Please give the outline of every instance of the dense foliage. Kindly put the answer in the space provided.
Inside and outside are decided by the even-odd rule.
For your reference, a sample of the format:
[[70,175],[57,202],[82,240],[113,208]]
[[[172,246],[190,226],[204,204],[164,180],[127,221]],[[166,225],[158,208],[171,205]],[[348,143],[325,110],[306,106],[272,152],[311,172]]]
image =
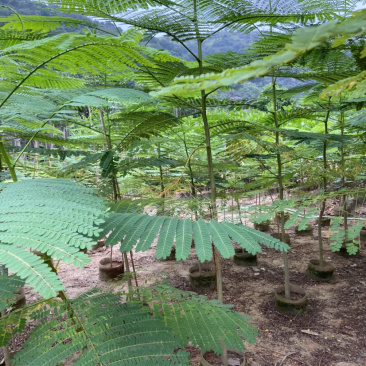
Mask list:
[[[244,349],[243,339],[253,343],[256,332],[245,318],[222,305],[221,257],[230,258],[234,253],[233,242],[250,253],[258,253],[264,245],[284,251],[286,292],[290,284],[284,231],[296,223],[302,230],[310,218],[323,218],[326,199],[342,197],[342,205],[332,223],[330,244],[333,251],[344,248],[353,255],[358,251],[363,220],[349,220],[348,198],[364,203],[365,129],[364,107],[365,97],[365,10],[351,14],[357,2],[311,1],[222,1],[188,0],[170,1],[140,0],[136,1],[50,0],[45,11],[33,3],[25,11],[26,1],[4,2],[1,8],[0,67],[0,216],[0,247],[2,274],[0,278],[1,346],[5,347],[12,333],[23,330],[29,318],[39,323],[14,363],[41,365],[47,360],[56,365],[72,354],[82,351],[75,364],[187,364],[187,354],[176,349],[191,344],[225,354],[227,348]],[[150,249],[157,237],[156,253],[158,258],[166,258],[175,244],[177,261],[188,257],[193,239],[199,261],[214,260],[216,266],[218,303],[164,287],[131,291],[126,302],[126,294],[99,293],[97,289],[72,300],[68,299],[51,258],[81,267],[89,260],[79,249],[90,248],[90,242],[108,235],[106,245],[120,244],[121,252]],[[268,205],[254,205],[244,209],[254,223],[266,221],[278,212],[281,241],[241,224],[246,217],[239,199],[258,194],[270,194],[274,189],[279,195]],[[4,316],[14,289],[23,280],[31,285],[45,300]],[[42,260],[27,249],[43,252]],[[51,17],[49,6],[61,7]],[[95,321],[101,306],[106,313]],[[17,275],[6,276],[5,267]],[[320,264],[322,260],[322,243],[320,238]],[[306,192],[321,187],[314,195]],[[62,177],[82,181],[81,185]],[[285,225],[285,211],[291,213]],[[50,307],[54,316],[49,322]],[[208,325],[213,319],[218,326]]]

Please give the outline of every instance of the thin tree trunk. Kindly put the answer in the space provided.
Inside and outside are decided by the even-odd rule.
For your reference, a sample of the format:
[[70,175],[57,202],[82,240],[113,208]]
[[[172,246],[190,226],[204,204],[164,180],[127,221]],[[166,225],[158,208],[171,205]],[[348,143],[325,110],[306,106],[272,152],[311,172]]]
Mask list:
[[[347,196],[346,194],[342,196],[343,215],[344,225],[344,230],[345,232],[344,237],[344,241],[343,246],[345,247],[347,240],[348,223],[347,202]],[[342,188],[346,187],[345,165],[344,147],[343,144],[340,148],[341,156],[341,170],[342,174],[341,179]],[[344,134],[344,113],[342,110],[340,120],[340,124],[341,136],[345,135]]]
[[[216,194],[216,187],[214,175],[212,153],[211,147],[210,132],[207,115],[206,98],[205,90],[201,90],[201,114],[204,126],[207,160],[208,169],[210,182],[212,211],[212,218],[217,219]],[[219,303],[223,304],[222,276],[221,263],[221,257],[216,248],[213,248],[213,254],[215,259],[216,271],[216,279],[218,299]],[[194,0],[193,4],[194,6],[194,20],[198,51],[198,63],[200,74],[203,74],[203,66],[202,43],[199,32],[197,14],[197,0]],[[227,355],[227,350],[224,344],[223,347],[222,361],[224,366],[228,366]]]
[[[105,124],[103,111],[101,107],[99,107],[99,111],[100,119],[103,131],[106,141],[107,146],[109,151],[112,151],[112,146],[110,136],[106,129],[106,125]],[[112,184],[114,200],[117,201],[120,195],[119,189],[115,172],[113,167],[112,176]]]
[[[276,152],[277,160],[278,175],[279,193],[279,199],[283,200],[284,196],[283,193],[284,193],[282,173],[282,160],[281,155],[279,149],[280,145],[279,138],[279,124],[277,118],[277,110],[276,87],[275,80],[272,75],[272,82],[273,108],[273,113],[276,130],[275,134],[277,153]],[[285,285],[285,298],[290,300],[290,283],[289,274],[288,257],[287,252],[283,252],[284,269]],[[285,228],[284,230],[285,221],[284,210],[280,214],[280,225],[281,241],[285,243]]]
[[133,271],[134,275],[135,282],[137,290],[138,292],[138,285],[137,276],[136,272],[133,258],[133,253],[131,249],[130,253],[130,257]]
[[127,273],[128,277],[128,287],[130,296],[130,300],[132,300],[132,282],[130,274],[130,270],[128,260],[127,253],[125,252],[123,252],[123,256],[125,264],[125,273]]
[[[323,246],[321,228],[322,228],[321,224],[326,204],[326,199],[323,199],[321,203],[321,207],[319,215],[318,226],[318,235],[319,257],[319,266],[322,268],[324,264]],[[327,141],[326,139],[323,143],[323,185],[324,193],[326,192],[327,186]],[[328,104],[328,109],[324,123],[325,127],[324,133],[328,135],[328,121],[330,113],[329,106]]]
[[[190,160],[190,154],[189,154],[187,146],[185,137],[185,133],[183,131],[183,142],[187,158],[188,160],[189,158],[187,165],[189,170],[190,178],[191,190],[190,190],[193,197],[196,198],[196,189],[193,176],[193,173]],[[197,213],[196,214],[197,216]]]

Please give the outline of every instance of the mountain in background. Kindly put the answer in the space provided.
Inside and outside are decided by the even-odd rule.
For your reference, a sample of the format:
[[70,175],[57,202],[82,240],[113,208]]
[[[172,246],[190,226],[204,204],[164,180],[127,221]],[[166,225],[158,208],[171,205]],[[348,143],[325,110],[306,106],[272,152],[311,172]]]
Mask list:
[[[230,51],[241,52],[255,41],[257,34],[253,32],[249,34],[244,34],[232,33],[225,31],[221,31],[203,42],[203,55],[205,56],[216,53],[224,53]],[[170,37],[164,36],[162,37],[155,37],[148,42],[148,46],[158,49],[166,50],[172,55],[190,61],[194,61],[193,56],[180,44],[170,39]],[[191,40],[186,43],[188,48],[192,49],[195,53],[197,49],[196,40]]]

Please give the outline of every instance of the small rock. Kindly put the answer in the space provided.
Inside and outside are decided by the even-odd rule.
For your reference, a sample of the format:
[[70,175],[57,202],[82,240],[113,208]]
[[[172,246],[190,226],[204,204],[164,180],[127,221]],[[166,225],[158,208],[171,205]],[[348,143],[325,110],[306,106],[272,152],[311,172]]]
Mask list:
[[240,359],[236,358],[229,358],[228,361],[228,365],[231,366],[240,366],[241,362],[240,364]]
[[254,271],[252,272],[258,272],[261,270],[257,267],[252,267],[250,268]]

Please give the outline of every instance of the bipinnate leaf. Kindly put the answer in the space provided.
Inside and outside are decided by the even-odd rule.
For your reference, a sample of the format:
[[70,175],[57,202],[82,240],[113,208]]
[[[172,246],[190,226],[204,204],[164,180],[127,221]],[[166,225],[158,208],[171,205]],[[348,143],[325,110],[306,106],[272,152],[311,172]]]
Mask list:
[[[121,215],[124,219],[120,221],[118,226],[115,227],[113,231],[108,237],[106,241],[106,245],[115,245],[119,242],[123,242],[122,241],[125,236],[132,228],[135,223],[140,217],[140,215],[136,214],[114,214],[117,215]],[[121,251],[125,251],[124,250],[121,245]]]
[[38,324],[26,341],[21,351],[15,355],[15,365],[22,366],[57,365],[70,356],[79,352],[73,366],[116,365],[142,365],[189,365],[188,353],[182,351],[174,352],[184,345],[158,317],[152,317],[149,313],[149,309],[133,303],[121,304],[120,296],[110,293],[99,294],[92,290],[67,304],[51,310],[54,315],[50,320],[50,308],[40,309],[37,316]]
[[177,218],[173,218],[173,219],[168,220],[166,224],[162,226],[161,230],[160,231],[157,245],[156,250],[156,257],[159,259],[164,259],[168,257],[170,255],[174,240],[176,233],[176,228],[178,223],[178,219]]
[[157,258],[166,258],[170,253],[172,247],[175,242],[176,248],[176,260],[186,259],[190,252],[192,240],[194,240],[196,252],[200,261],[212,260],[212,244],[216,247],[224,258],[231,258],[234,254],[234,250],[232,240],[239,244],[244,249],[253,254],[261,252],[260,244],[283,251],[288,251],[288,245],[266,234],[242,225],[236,225],[231,223],[225,222],[220,223],[214,220],[207,222],[202,220],[194,221],[186,219],[182,220],[167,217],[143,215],[135,213],[113,213],[106,218],[103,227],[102,236],[109,234],[106,245],[114,245],[121,242],[120,251],[130,251],[135,247],[135,251],[147,251],[157,238],[156,254]]
[[330,236],[330,247],[333,252],[339,251],[342,246],[343,242],[344,242],[345,230],[341,229],[340,226],[342,221],[342,217],[334,217],[332,221],[332,224],[330,228],[331,235]]
[[198,258],[201,262],[208,261],[212,259],[212,247],[210,235],[206,222],[200,219],[200,220],[192,222],[193,231],[193,235],[196,251]]
[[189,341],[194,346],[198,346],[202,352],[212,350],[218,354],[222,354],[222,341],[228,349],[234,349],[240,351],[245,351],[245,346],[242,339],[250,343],[255,343],[255,338],[257,331],[249,322],[249,318],[230,309],[231,305],[221,305],[215,300],[208,301],[206,297],[183,291],[164,285],[157,286],[138,290],[145,295],[143,297],[147,303],[151,303],[154,316],[160,316],[166,325],[170,328],[183,344]]
[[303,217],[300,221],[299,226],[298,224],[298,229],[299,231],[304,230],[307,228],[307,225],[309,221],[312,218],[310,217],[304,216],[306,217]]
[[258,243],[268,247],[273,248],[282,252],[286,252],[290,249],[289,245],[279,240],[274,238],[271,236],[257,230],[248,227],[244,227],[253,237]]
[[9,342],[15,333],[21,333],[25,327],[27,323],[28,317],[27,311],[20,310],[16,312],[12,312],[5,317],[0,317],[0,347],[8,346]]
[[148,94],[138,90],[127,88],[109,88],[103,89],[86,93],[73,98],[71,102],[66,104],[70,106],[82,107],[87,106],[96,108],[109,106],[111,101],[124,105],[129,104],[139,104],[143,102],[148,103],[152,99]]
[[165,217],[155,217],[154,219],[150,221],[145,230],[141,236],[141,237],[136,248],[136,251],[146,251],[151,247],[152,243],[156,237],[162,225],[167,218]]
[[22,280],[19,276],[15,275],[10,275],[12,276],[0,276],[0,312],[4,310],[8,307],[15,301],[15,297],[14,292],[18,290],[18,288],[23,287],[24,285],[24,280]]
[[234,256],[235,252],[232,243],[224,226],[219,224],[216,220],[213,220],[209,222],[209,227],[210,233],[212,237],[212,241],[215,246],[219,251],[224,258],[229,258],[233,256]]
[[64,290],[62,283],[56,274],[50,271],[50,268],[39,257],[34,254],[29,252],[22,248],[0,244],[0,253],[1,263],[12,270],[14,272],[27,283],[34,288],[35,291],[45,298],[50,298],[56,296],[58,291]]
[[190,252],[192,241],[192,221],[188,219],[184,220],[179,220],[177,227],[176,238],[176,243],[175,241],[176,248],[176,252],[175,256],[177,261],[187,259]]
[[302,211],[298,210],[293,213],[291,213],[290,217],[285,223],[284,229],[288,229],[290,228],[297,223],[298,219],[298,216],[302,213],[300,212]]
[[97,226],[103,222],[102,217],[106,208],[105,201],[96,195],[95,190],[87,188],[70,180],[60,179],[30,179],[12,183],[4,184],[0,196],[0,262],[15,273],[44,297],[49,298],[55,296],[63,287],[56,273],[52,272],[50,267],[46,265],[42,259],[29,251],[28,249],[33,249],[59,260],[81,267],[91,260],[83,253],[79,252],[79,248],[90,248],[91,239],[102,230]]
[[127,234],[123,241],[122,245],[123,251],[130,251],[143,233],[145,229],[150,222],[150,221],[154,218],[147,215],[143,215],[137,220],[132,228]]
[[344,40],[357,34],[361,34],[365,32],[364,25],[366,18],[366,10],[354,14],[353,16],[339,23],[333,20],[325,23],[319,26],[310,26],[296,30],[290,42],[285,45],[283,49],[276,53],[261,60],[256,60],[247,65],[238,68],[228,69],[220,73],[216,73],[204,74],[197,77],[190,76],[178,78],[172,85],[152,94],[155,96],[185,93],[201,90],[211,90],[223,86],[228,86],[248,81],[266,75],[271,71],[293,60],[308,51],[322,44],[327,40],[341,34]]
[[250,253],[253,254],[259,253],[261,252],[261,248],[258,243],[258,242],[254,240],[252,235],[246,230],[245,230],[243,225],[236,225],[231,223],[225,222],[221,223],[225,228],[229,236],[239,245],[244,249]]

